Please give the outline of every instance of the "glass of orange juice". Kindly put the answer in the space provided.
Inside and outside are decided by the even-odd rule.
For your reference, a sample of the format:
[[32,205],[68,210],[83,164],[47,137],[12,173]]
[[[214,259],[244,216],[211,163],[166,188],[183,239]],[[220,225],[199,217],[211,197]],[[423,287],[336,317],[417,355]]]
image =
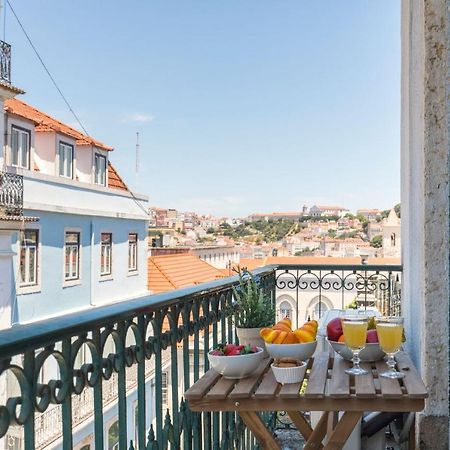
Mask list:
[[403,334],[403,324],[404,320],[403,317],[376,317],[376,328],[380,346],[383,351],[388,354],[388,358],[387,363],[389,367],[389,370],[380,374],[381,377],[391,378],[395,379],[404,377],[404,373],[398,372],[395,368],[395,362],[394,355],[400,350]]
[[352,375],[363,375],[368,373],[368,371],[360,367],[360,363],[359,352],[365,347],[366,343],[368,323],[368,317],[362,315],[358,315],[353,313],[354,314],[345,314],[341,317],[343,332],[345,339],[345,344],[352,350],[353,356],[353,367],[345,370],[345,373]]

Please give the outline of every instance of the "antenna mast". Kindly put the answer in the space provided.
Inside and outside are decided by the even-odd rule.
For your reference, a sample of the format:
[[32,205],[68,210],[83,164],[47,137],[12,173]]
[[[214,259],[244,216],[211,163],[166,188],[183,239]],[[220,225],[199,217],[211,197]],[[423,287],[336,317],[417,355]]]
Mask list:
[[140,174],[139,173],[139,155],[140,151],[139,136],[139,132],[136,132],[136,157],[135,155],[136,163],[136,168],[135,166],[136,175]]

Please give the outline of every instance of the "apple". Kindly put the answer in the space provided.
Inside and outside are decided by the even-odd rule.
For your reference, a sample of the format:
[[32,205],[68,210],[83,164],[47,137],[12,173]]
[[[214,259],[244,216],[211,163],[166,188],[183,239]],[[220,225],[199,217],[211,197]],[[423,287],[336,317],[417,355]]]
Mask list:
[[377,333],[376,329],[371,329],[367,331],[366,343],[377,343],[379,342]]
[[328,339],[334,342],[337,342],[343,333],[342,325],[341,320],[340,318],[335,318],[330,321],[327,325],[327,335]]

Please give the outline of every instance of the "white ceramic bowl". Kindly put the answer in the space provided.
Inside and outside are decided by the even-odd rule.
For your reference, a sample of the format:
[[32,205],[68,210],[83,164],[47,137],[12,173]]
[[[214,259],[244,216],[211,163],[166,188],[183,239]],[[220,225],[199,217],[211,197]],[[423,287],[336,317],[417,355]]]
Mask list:
[[[359,355],[362,362],[371,362],[380,360],[384,358],[386,354],[381,350],[379,343],[366,343],[366,348],[362,349]],[[328,340],[328,341],[335,352],[342,356],[345,360],[351,361],[353,357],[352,351],[347,347],[345,343],[336,342]]]
[[307,363],[302,361],[300,366],[294,367],[277,367],[272,363],[271,365],[276,381],[281,384],[286,384],[299,383],[303,379],[305,371],[304,367]]
[[264,352],[262,348],[258,347],[257,346],[258,352],[244,355],[230,356],[224,356],[212,355],[209,351],[208,357],[211,367],[219,373],[225,378],[236,379],[244,378],[248,376],[257,369],[261,361],[264,357]]
[[298,360],[305,361],[313,355],[316,349],[317,341],[314,342],[294,344],[272,344],[266,343],[266,349],[269,354],[272,358],[281,358],[286,357],[293,358]]

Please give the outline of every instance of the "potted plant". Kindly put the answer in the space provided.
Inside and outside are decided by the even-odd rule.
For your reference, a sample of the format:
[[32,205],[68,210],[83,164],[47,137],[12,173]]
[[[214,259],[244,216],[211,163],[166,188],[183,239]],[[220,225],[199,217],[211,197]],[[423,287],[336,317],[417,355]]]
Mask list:
[[257,278],[245,269],[238,268],[237,272],[239,276],[239,286],[233,287],[234,303],[234,321],[239,342],[244,345],[254,345],[265,349],[264,342],[259,333],[261,328],[273,326],[275,318],[275,309],[270,297],[260,286]]

